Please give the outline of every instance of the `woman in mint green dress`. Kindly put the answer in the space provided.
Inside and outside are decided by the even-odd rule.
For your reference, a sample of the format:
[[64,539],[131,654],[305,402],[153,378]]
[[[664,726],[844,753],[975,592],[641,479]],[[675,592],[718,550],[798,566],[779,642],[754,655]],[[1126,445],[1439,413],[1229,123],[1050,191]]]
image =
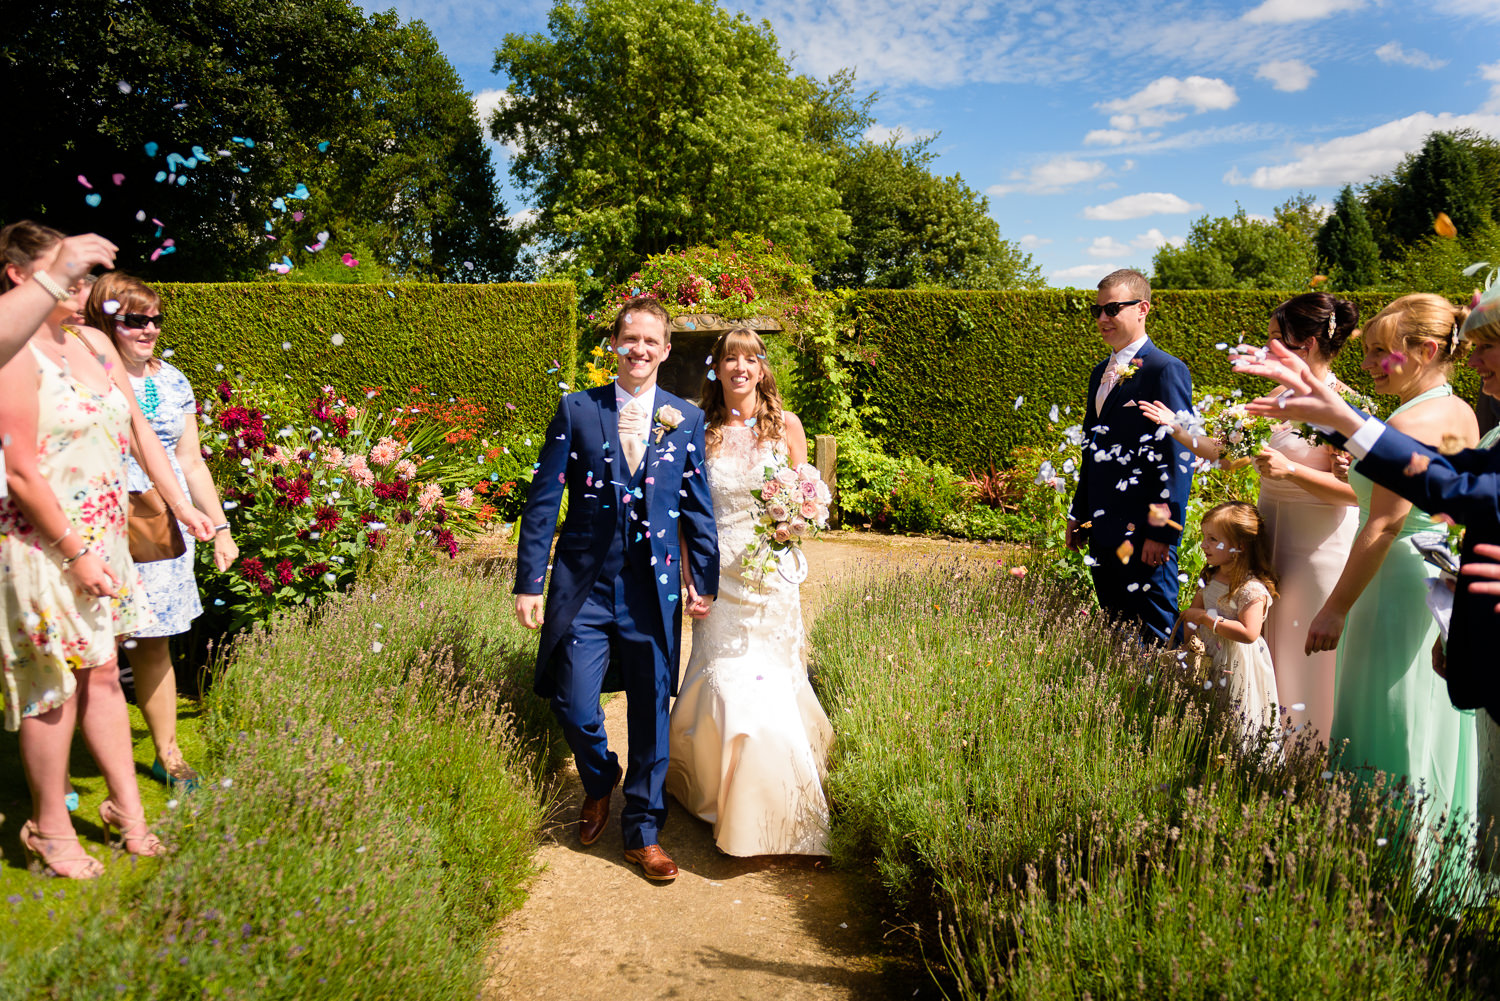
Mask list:
[[[1337,586],[1308,628],[1307,651],[1338,648],[1331,747],[1341,764],[1369,775],[1384,772],[1392,783],[1405,779],[1423,802],[1423,822],[1431,826],[1444,816],[1465,826],[1473,822],[1477,806],[1477,762],[1475,714],[1452,708],[1443,679],[1434,672],[1431,652],[1439,630],[1426,604],[1427,580],[1436,573],[1407,540],[1416,533],[1445,527],[1355,471],[1348,476],[1360,506],[1360,529]],[[1397,396],[1400,402],[1387,423],[1421,441],[1445,448],[1475,446],[1480,435],[1472,409],[1453,393],[1446,376],[1460,348],[1456,310],[1445,298],[1420,293],[1399,298],[1373,319],[1365,330],[1363,369],[1371,375],[1377,393]]]

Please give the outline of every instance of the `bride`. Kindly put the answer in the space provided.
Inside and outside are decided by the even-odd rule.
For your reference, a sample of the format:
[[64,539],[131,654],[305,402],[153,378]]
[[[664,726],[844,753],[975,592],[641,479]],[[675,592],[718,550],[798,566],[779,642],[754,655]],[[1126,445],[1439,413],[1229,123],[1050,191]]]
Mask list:
[[772,566],[763,574],[744,565],[743,554],[752,541],[758,506],[750,491],[761,483],[764,468],[780,457],[795,466],[807,460],[806,438],[798,418],[783,409],[760,336],[746,328],[734,328],[716,341],[701,398],[707,425],[707,467],[719,537],[722,570],[717,601],[708,617],[693,622],[691,654],[671,717],[670,762],[665,788],[690,812],[713,824],[716,846],[728,855],[827,854],[828,809],[822,786],[833,731],[807,680],[799,590]]

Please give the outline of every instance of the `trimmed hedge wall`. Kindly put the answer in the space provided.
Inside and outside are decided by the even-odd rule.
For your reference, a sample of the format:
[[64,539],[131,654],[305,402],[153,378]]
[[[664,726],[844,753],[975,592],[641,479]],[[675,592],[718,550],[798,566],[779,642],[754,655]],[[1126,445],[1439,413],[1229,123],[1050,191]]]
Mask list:
[[311,396],[325,383],[348,393],[371,387],[402,391],[420,384],[442,396],[461,395],[488,408],[492,417],[507,414],[505,403],[515,404],[514,416],[527,425],[544,426],[555,408],[561,381],[571,384],[576,330],[576,296],[572,283],[476,285],[455,284],[331,285],[287,283],[157,285],[168,321],[160,345],[173,350],[172,362],[185,372],[201,400],[223,376],[214,367],[223,363],[225,372],[286,381]]
[[[912,455],[968,471],[1002,467],[1015,447],[1051,442],[1060,436],[1049,425],[1050,406],[1073,407],[1071,415],[1059,418],[1062,425],[1081,423],[1091,369],[1108,354],[1086,309],[1094,294],[1073,289],[1005,292],[869,291],[855,297],[856,334],[871,365],[860,366],[859,391],[885,418],[878,435],[890,455]],[[1187,363],[1197,387],[1240,387],[1251,397],[1265,393],[1267,381],[1234,375],[1220,343],[1264,343],[1268,317],[1285,293],[1251,291],[1163,291],[1155,294],[1146,329],[1152,340]],[[1361,349],[1354,340],[1337,357],[1334,370],[1350,385],[1369,393],[1371,385],[1359,368]],[[1359,306],[1362,319],[1371,318],[1394,297],[1356,293],[1343,296]],[[1479,388],[1473,372],[1460,363],[1453,371],[1454,387],[1472,401]]]

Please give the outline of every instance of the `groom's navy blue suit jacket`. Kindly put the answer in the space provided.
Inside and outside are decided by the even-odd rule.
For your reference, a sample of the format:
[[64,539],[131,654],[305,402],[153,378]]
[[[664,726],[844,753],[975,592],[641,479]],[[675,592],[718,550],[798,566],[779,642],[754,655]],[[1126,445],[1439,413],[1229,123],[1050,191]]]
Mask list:
[[[540,639],[535,686],[538,696],[551,698],[553,652],[599,578],[607,558],[621,543],[621,505],[631,474],[620,447],[615,388],[612,384],[564,396],[550,424],[520,522],[515,594],[543,593],[549,552],[561,501],[566,491],[568,512],[558,533],[553,572]],[[649,535],[650,575],[660,610],[661,641],[671,670],[672,694],[676,693],[681,615],[681,562],[686,558],[692,581],[701,595],[717,595],[719,572],[718,540],[706,474],[704,414],[700,409],[658,387],[655,408],[674,407],[684,416],[679,426],[664,431],[658,440],[655,414],[643,460],[644,474],[632,506],[639,520],[628,520],[628,535]]]
[[[1355,464],[1357,471],[1429,513],[1444,514],[1465,527],[1462,561],[1472,561],[1474,545],[1500,543],[1500,450],[1469,449],[1447,456],[1387,425],[1367,456]],[[1460,576],[1450,625],[1446,673],[1450,699],[1458,709],[1484,708],[1500,722],[1500,615],[1495,614],[1496,597],[1471,592],[1471,578]],[[1425,470],[1413,463],[1413,455],[1426,458]]]
[[1088,534],[1096,559],[1115,559],[1114,549],[1129,536],[1138,557],[1143,539],[1151,538],[1175,546],[1182,532],[1169,526],[1151,527],[1148,523],[1149,504],[1168,503],[1172,520],[1182,525],[1191,485],[1191,456],[1135,406],[1139,401],[1160,401],[1175,412],[1191,409],[1192,379],[1185,364],[1147,340],[1133,360],[1140,363],[1132,376],[1117,384],[1105,401],[1102,412],[1096,413],[1094,402],[1108,359],[1096,366],[1090,376],[1085,419],[1082,466],[1069,516],[1080,523],[1089,523]]

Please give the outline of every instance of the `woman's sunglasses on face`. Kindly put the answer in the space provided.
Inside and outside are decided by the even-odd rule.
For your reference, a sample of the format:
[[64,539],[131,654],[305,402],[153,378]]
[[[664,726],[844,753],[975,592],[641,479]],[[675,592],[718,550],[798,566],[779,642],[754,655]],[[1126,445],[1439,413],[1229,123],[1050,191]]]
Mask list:
[[137,313],[116,314],[116,321],[127,328],[137,330],[144,329],[149,325],[153,324],[160,328],[164,325],[164,316],[160,314],[152,315]]
[[1092,304],[1088,307],[1093,318],[1097,320],[1102,314],[1113,318],[1118,316],[1122,309],[1141,303],[1142,299],[1125,301],[1114,301],[1102,305]]

